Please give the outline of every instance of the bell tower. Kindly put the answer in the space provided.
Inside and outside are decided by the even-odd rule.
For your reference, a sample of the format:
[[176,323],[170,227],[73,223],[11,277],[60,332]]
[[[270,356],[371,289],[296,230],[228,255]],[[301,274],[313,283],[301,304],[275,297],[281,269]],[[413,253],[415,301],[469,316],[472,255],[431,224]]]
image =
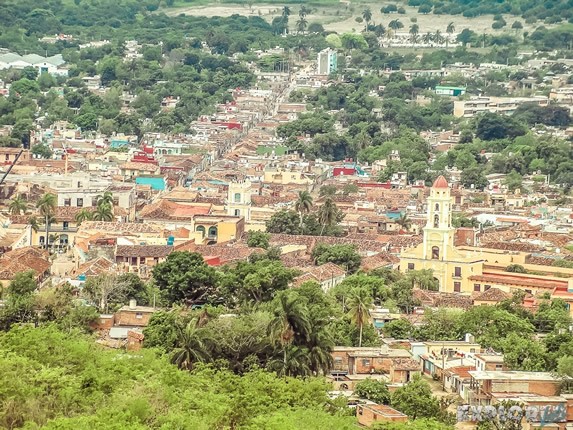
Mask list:
[[251,182],[248,180],[231,181],[228,186],[227,207],[227,215],[244,217],[246,222],[250,221],[251,203]]
[[443,261],[448,259],[454,248],[454,229],[451,224],[451,212],[452,200],[450,194],[450,189],[447,181],[443,176],[439,176],[433,184],[430,191],[430,195],[427,200],[427,223],[423,230],[423,235],[424,253],[423,258]]

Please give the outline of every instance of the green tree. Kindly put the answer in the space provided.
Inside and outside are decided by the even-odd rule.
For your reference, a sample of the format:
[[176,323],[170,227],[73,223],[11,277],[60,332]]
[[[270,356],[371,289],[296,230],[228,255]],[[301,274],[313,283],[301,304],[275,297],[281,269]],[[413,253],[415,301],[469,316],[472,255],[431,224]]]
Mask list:
[[98,203],[96,207],[95,211],[92,212],[92,219],[95,221],[100,221],[109,222],[113,221],[114,217],[113,208],[110,204],[104,203]]
[[518,333],[510,333],[503,341],[502,346],[504,354],[504,362],[510,369],[528,371],[543,371],[547,370],[547,361],[546,363],[547,352],[542,343],[529,339]]
[[49,159],[53,156],[53,152],[50,148],[50,147],[44,144],[37,144],[39,145],[34,145],[31,150],[32,154],[41,157],[39,158]]
[[397,339],[407,339],[411,338],[414,331],[414,326],[406,319],[401,318],[399,319],[393,320],[385,324],[382,329],[384,336]]
[[519,273],[527,273],[526,269],[521,265],[517,264],[511,264],[507,266],[505,270],[506,272]]
[[353,323],[359,328],[359,347],[362,347],[362,338],[363,326],[370,323],[370,310],[372,307],[373,301],[367,290],[363,288],[360,288],[353,290],[348,300],[347,305],[349,310],[348,315]]
[[391,406],[404,413],[414,420],[418,418],[435,418],[439,416],[440,408],[438,400],[433,397],[430,385],[426,382],[417,374],[410,382],[403,386],[396,389],[391,396]]
[[360,266],[361,262],[361,256],[356,251],[355,245],[328,245],[320,243],[312,251],[311,256],[316,265],[321,265],[328,262],[336,264],[346,269],[347,272],[352,273],[356,272]]
[[269,243],[270,235],[267,233],[260,231],[252,231],[248,233],[247,242],[248,247],[255,247],[259,248],[268,249],[270,245]]
[[334,185],[322,185],[319,190],[319,194],[321,197],[324,196],[330,197],[335,195],[337,191],[337,187]]
[[186,252],[176,251],[169,254],[165,261],[158,264],[153,268],[152,272],[154,281],[169,304],[178,303],[184,301],[191,303],[201,303],[217,301],[217,282],[218,276],[215,270],[207,265],[200,254]]
[[300,218],[296,211],[282,210],[277,212],[266,222],[267,233],[288,234],[301,234]]
[[384,381],[374,380],[369,378],[364,380],[357,383],[354,389],[354,394],[360,398],[369,400],[378,404],[384,404],[386,405],[390,403],[390,393],[386,384]]
[[321,235],[323,234],[325,228],[331,227],[338,222],[340,216],[340,212],[336,205],[331,198],[326,198],[324,202],[320,207],[318,213],[319,221],[322,226]]

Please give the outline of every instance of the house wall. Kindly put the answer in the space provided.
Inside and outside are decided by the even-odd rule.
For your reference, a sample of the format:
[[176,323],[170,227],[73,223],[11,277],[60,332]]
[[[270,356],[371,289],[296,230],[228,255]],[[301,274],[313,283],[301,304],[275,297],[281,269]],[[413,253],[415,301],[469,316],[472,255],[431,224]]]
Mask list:
[[389,416],[378,413],[376,411],[358,404],[356,410],[356,414],[358,421],[360,425],[369,427],[378,422],[404,422],[408,420],[408,417],[405,415],[401,415]]
[[149,312],[133,310],[128,311],[124,310],[121,310],[116,313],[115,318],[115,325],[131,326],[135,326],[144,327],[148,325],[153,312]]

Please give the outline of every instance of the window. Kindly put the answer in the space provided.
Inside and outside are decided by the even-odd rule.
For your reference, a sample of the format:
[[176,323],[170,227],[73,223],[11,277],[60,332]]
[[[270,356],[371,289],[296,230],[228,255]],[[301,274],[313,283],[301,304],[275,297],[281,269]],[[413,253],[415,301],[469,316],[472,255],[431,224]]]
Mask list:
[[92,197],[91,200],[91,205],[92,207],[96,207],[98,203],[98,198],[96,197]]
[[136,318],[138,319],[142,319],[143,317],[142,313],[138,312],[136,314]]
[[208,232],[208,236],[211,237],[216,237],[217,235],[217,227],[215,226],[213,226],[209,228]]
[[460,277],[462,276],[462,272],[461,267],[455,267],[454,270],[454,276],[456,277]]
[[434,217],[434,228],[438,228],[439,226],[439,217],[440,216],[436,215]]
[[119,206],[119,197],[113,197],[113,205],[115,206]]
[[234,202],[236,203],[240,203],[241,201],[241,194],[239,193],[235,193],[234,196]]
[[69,223],[68,221],[64,221],[63,224],[63,230],[68,230],[69,228]]
[[362,365],[365,367],[369,367],[370,365],[370,360],[368,359],[363,359],[362,361]]
[[435,211],[439,211],[439,205],[437,202],[435,205]]
[[5,154],[5,161],[9,161],[9,156],[10,158],[9,154]]
[[415,267],[414,263],[408,263],[408,270],[414,270],[415,268]]
[[236,216],[240,216],[240,211],[239,209],[235,209],[234,211],[234,215]]
[[440,258],[439,253],[439,247],[435,246],[433,247],[432,248],[432,259],[438,259]]
[[491,287],[491,285],[485,285],[484,287],[484,291],[486,291],[490,289]]
[[201,233],[203,237],[205,234],[205,227],[200,225],[196,227],[196,231]]
[[459,282],[454,282],[454,292],[461,292],[461,283]]
[[83,207],[83,198],[77,198],[77,207]]
[[481,291],[481,285],[479,284],[474,284],[474,291],[478,292]]
[[496,364],[495,366],[495,370],[498,371],[504,370],[503,369],[503,365],[499,364]]
[[475,348],[470,348],[470,353],[475,353],[475,351],[476,353]]
[[64,201],[64,206],[66,207],[70,207],[71,205],[71,198],[65,198]]

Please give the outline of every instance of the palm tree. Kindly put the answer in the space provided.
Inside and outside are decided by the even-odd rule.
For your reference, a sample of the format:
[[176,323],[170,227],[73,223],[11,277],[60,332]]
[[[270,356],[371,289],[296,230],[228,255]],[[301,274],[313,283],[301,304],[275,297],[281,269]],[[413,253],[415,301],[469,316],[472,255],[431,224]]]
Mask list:
[[394,33],[399,29],[403,28],[403,24],[400,20],[396,19],[389,22],[388,27],[392,29],[394,32]]
[[93,212],[86,208],[82,208],[79,212],[76,213],[75,218],[76,223],[79,225],[84,221],[88,221],[93,219]]
[[369,25],[369,23],[372,19],[372,12],[370,8],[371,7],[368,7],[363,11],[362,16],[366,24],[365,26],[366,30],[368,29]]
[[53,220],[57,204],[57,199],[55,195],[50,193],[45,193],[38,202],[37,205],[40,214],[44,217],[45,223],[45,248],[48,249],[48,243],[50,220]]
[[444,39],[444,38],[442,35],[440,30],[436,30],[435,35],[434,33],[433,39],[436,43],[440,44],[443,43]]
[[287,19],[286,20],[288,21],[288,17],[290,16],[291,12],[290,8],[288,6],[284,6],[282,9],[282,17]]
[[437,291],[439,288],[439,284],[434,275],[432,269],[424,269],[420,270],[416,270],[408,272],[407,277],[411,282],[413,288],[417,287],[424,290],[428,290]]
[[270,322],[267,331],[272,342],[281,346],[283,353],[283,371],[287,370],[287,362],[288,348],[297,340],[302,340],[306,341],[309,339],[310,327],[306,306],[295,296],[286,291],[281,293],[276,300],[277,303],[273,313],[273,317]]
[[309,213],[311,209],[313,204],[313,200],[311,194],[307,191],[300,191],[298,194],[298,198],[295,204],[295,209],[300,215],[300,226],[302,229],[303,221],[303,213]]
[[303,19],[312,11],[309,9],[304,5],[303,4],[299,10],[299,16],[302,20]]
[[448,43],[451,36],[455,31],[455,27],[454,22],[450,22],[447,27],[446,30],[446,34],[447,32],[448,36],[446,39],[446,47]]
[[419,32],[419,25],[417,24],[413,24],[410,28],[409,32],[411,36],[411,39],[415,44],[414,40],[416,39]]
[[302,17],[296,22],[297,32],[302,33],[304,33],[308,23],[304,17]]
[[286,346],[284,357],[281,359],[275,359],[269,363],[269,368],[275,371],[280,376],[309,376],[312,374],[312,370],[310,366],[310,359],[308,355],[308,349],[294,345]]
[[338,209],[336,205],[330,197],[325,199],[323,204],[318,211],[319,221],[322,226],[321,231],[321,235],[323,234],[325,227],[329,227],[333,225],[337,221],[338,213]]
[[28,219],[28,223],[33,231],[37,233],[39,230],[39,224],[38,219],[34,216],[33,216]]
[[422,40],[425,44],[429,44],[433,39],[432,33],[428,32],[422,36]]
[[373,300],[366,288],[357,288],[352,290],[347,303],[349,309],[348,314],[353,324],[357,325],[359,328],[359,347],[361,347],[363,330],[364,324],[368,323],[370,316],[370,309],[373,303]]
[[307,343],[309,366],[314,375],[318,375],[321,371],[325,375],[329,372],[333,365],[333,358],[331,354],[334,346],[334,342],[330,333],[326,328],[327,321],[322,319],[317,319],[311,322],[311,329],[309,339]]
[[113,195],[110,191],[106,191],[103,195],[98,195],[96,198],[97,206],[106,204],[112,206],[113,206],[114,198],[113,200]]
[[95,221],[100,221],[109,222],[113,220],[113,208],[111,205],[107,204],[98,204],[98,205],[93,213],[92,218]]
[[174,351],[171,359],[172,363],[177,365],[181,369],[192,370],[194,363],[210,361],[211,357],[209,351],[208,345],[210,341],[203,328],[200,327],[196,318],[190,321],[184,328],[179,328],[178,339],[178,343],[179,347]]
[[404,230],[408,231],[410,228],[412,223],[411,222],[406,213],[402,213],[398,219],[396,221],[397,224]]
[[27,204],[25,199],[21,196],[23,195],[18,195],[13,198],[10,202],[9,206],[9,210],[10,214],[15,215],[19,215],[23,212],[25,212],[27,208]]

